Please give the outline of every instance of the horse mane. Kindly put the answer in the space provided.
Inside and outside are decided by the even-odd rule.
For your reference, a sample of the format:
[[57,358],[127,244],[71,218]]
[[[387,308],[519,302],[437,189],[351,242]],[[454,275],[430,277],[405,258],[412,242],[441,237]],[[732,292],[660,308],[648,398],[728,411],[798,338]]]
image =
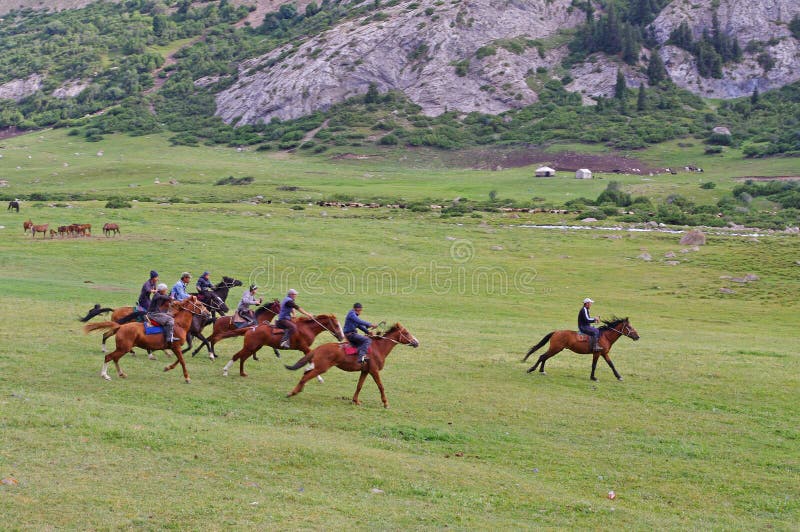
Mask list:
[[397,322],[391,326],[386,332],[384,332],[383,336],[386,336],[391,333],[403,328],[403,326],[398,322]]
[[628,320],[628,317],[620,318],[612,315],[612,318],[608,320],[602,320],[603,326],[599,328],[602,331],[616,328],[619,324],[624,322]]
[[258,306],[255,310],[255,314],[257,315],[271,309],[269,307],[280,303],[277,299],[273,299],[275,300],[265,302]]
[[333,314],[318,314],[313,318],[309,318],[305,316],[298,317],[298,321],[314,321],[314,320],[319,318],[336,319],[335,315]]

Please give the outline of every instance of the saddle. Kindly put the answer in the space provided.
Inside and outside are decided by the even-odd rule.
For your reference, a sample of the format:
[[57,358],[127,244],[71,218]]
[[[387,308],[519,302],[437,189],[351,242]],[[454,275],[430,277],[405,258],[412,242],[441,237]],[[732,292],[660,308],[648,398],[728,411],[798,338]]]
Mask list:
[[[355,355],[359,352],[357,348],[348,343],[340,343],[340,345],[344,351],[345,355]],[[370,345],[367,351],[367,354],[370,355],[372,354],[372,346]]]
[[156,325],[151,325],[145,324],[145,334],[148,335],[159,334],[163,334],[163,327]]

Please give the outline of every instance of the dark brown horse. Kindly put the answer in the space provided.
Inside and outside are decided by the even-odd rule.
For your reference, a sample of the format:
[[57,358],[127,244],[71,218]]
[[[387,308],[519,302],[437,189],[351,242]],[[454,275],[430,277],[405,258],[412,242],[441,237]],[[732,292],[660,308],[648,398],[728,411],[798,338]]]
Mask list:
[[[310,360],[310,347],[313,343],[315,338],[323,331],[328,331],[341,342],[345,338],[335,314],[321,314],[312,318],[302,317],[295,320],[297,329],[290,339],[290,349],[303,351],[304,355],[294,366],[300,367]],[[227,376],[229,369],[237,359],[240,363],[240,375],[244,377],[248,376],[244,371],[244,364],[247,359],[265,345],[278,349],[284,330],[266,323],[253,328],[247,328],[244,339],[243,346],[223,368],[223,375]]]
[[[531,348],[522,361],[526,361],[530,355],[543,346],[549,339],[550,343],[547,351],[539,357],[535,365],[528,369],[528,373],[535,371],[538,366],[541,373],[545,374],[544,367],[546,361],[564,349],[568,349],[579,354],[590,354],[589,336],[570,330],[557,330],[548,334],[536,345]],[[616,370],[609,356],[610,351],[614,343],[622,336],[627,336],[635,341],[639,339],[639,335],[629,322],[628,318],[615,318],[611,320],[603,320],[604,326],[600,328],[600,337],[597,341],[601,351],[594,351],[590,379],[596,382],[595,371],[598,360],[601,355],[607,363],[618,380],[622,380],[622,376]]]
[[178,359],[172,364],[165,367],[164,372],[172,369],[180,362],[186,383],[190,382],[181,348],[186,339],[186,335],[194,315],[201,315],[210,317],[210,313],[193,295],[182,301],[174,301],[169,304],[175,320],[174,335],[179,339],[171,344],[166,343],[163,333],[146,335],[144,323],[133,322],[121,324],[112,321],[89,324],[83,327],[85,333],[97,330],[113,329],[115,331],[116,349],[105,356],[101,374],[104,379],[111,380],[107,372],[109,362],[114,361],[119,377],[123,378],[127,376],[121,369],[119,365],[119,359],[131,350],[134,346],[143,348],[149,351],[171,349]]
[[48,230],[49,224],[35,225],[35,224],[30,227],[30,229],[33,237],[35,238],[36,233],[40,232],[43,234],[43,238],[45,238]]
[[[214,360],[217,356],[214,350],[216,343],[224,339],[246,334],[248,330],[254,329],[254,326],[248,326],[237,328],[234,322],[234,316],[222,316],[214,322],[213,332],[206,342],[202,344],[191,353],[194,357],[200,349],[205,345],[209,351],[209,357]],[[277,315],[280,310],[280,302],[276,299],[270,302],[265,303],[256,308],[255,313],[256,321],[257,325],[268,324]],[[280,356],[278,351],[274,349],[276,356]]]
[[120,232],[119,225],[115,223],[105,223],[102,229],[105,236],[109,237],[113,235],[117,235],[121,233]]
[[[418,340],[405,329],[401,324],[397,323],[385,333],[381,335],[372,336],[372,343],[370,347],[369,360],[363,364],[359,364],[356,354],[346,354],[345,347],[349,344],[330,343],[319,346],[311,352],[311,367],[305,373],[298,383],[286,397],[290,397],[301,392],[306,382],[313,378],[322,374],[334,366],[349,372],[357,371],[361,372],[352,402],[360,406],[359,395],[367,375],[371,375],[379,390],[384,407],[388,409],[388,402],[379,373],[384,367],[386,358],[394,347],[399,344],[409,345],[415,348],[419,346]],[[288,369],[299,369],[300,365],[296,365]]]
[[15,209],[18,214],[20,207],[19,201],[15,200],[11,200],[13,201],[9,201],[7,210],[10,210]]

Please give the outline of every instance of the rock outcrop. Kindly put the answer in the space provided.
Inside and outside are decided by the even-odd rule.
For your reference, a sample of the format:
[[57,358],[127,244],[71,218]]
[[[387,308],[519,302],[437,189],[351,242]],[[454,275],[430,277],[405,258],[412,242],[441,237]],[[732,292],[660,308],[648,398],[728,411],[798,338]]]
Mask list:
[[[538,94],[527,85],[526,78],[540,67],[547,69],[560,62],[566,52],[564,46],[549,50],[546,44],[562,30],[578,26],[586,18],[583,12],[571,6],[571,0],[463,0],[442,4],[432,1],[415,3],[405,2],[383,10],[380,18],[371,13],[362,18],[347,21],[295,47],[287,46],[242,64],[237,82],[217,96],[218,113],[225,121],[240,124],[268,121],[273,117],[284,119],[296,118],[366,92],[371,82],[381,91],[401,90],[427,114],[434,115],[450,110],[498,113],[535,102]],[[529,42],[538,39],[539,47]],[[515,41],[515,45],[497,41]]]

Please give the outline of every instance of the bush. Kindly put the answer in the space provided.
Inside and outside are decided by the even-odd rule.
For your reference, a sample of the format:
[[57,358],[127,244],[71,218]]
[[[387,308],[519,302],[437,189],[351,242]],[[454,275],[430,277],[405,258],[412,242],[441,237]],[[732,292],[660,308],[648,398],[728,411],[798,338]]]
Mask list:
[[705,182],[704,184],[703,182],[700,186],[701,189],[714,189],[716,186],[717,185],[713,182]]
[[109,199],[107,203],[106,202],[105,208],[111,209],[128,208],[132,208],[132,204],[124,199],[119,197],[114,197]]

